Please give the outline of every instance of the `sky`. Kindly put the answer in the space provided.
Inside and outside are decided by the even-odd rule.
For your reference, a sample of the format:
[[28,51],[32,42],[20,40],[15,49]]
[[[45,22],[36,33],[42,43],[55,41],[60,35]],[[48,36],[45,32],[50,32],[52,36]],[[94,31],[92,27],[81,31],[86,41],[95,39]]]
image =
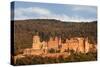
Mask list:
[[11,16],[13,17],[14,14],[14,18],[12,19],[16,20],[20,20],[33,19],[54,19],[64,21],[75,21],[73,22],[77,21],[76,22],[80,21],[78,22],[83,21],[96,21],[97,19],[97,7],[95,6],[79,5],[65,4],[61,4],[47,3],[31,2],[25,2],[16,1],[13,3],[11,3],[15,5],[11,5]]

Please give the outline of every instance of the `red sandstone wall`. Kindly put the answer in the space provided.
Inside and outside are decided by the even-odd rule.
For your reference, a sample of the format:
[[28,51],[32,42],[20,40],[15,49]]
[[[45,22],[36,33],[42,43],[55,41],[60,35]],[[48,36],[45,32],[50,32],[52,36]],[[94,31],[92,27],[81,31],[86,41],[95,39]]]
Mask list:
[[[86,53],[90,51],[90,48],[93,48],[93,44],[90,44],[88,41],[88,39],[85,39],[81,37],[72,38],[68,39],[70,40],[66,39],[66,43],[62,43],[61,41],[61,37],[59,40],[58,37],[54,37],[56,38],[54,40],[51,36],[50,39],[48,42],[42,41],[44,42],[40,42],[40,37],[36,35],[37,36],[33,36],[33,47],[31,48],[35,49],[49,49],[53,48],[54,49],[58,49],[58,45],[59,45],[63,46],[61,48],[61,52],[64,52],[66,48],[66,50],[70,49],[68,50],[74,50],[75,52],[79,52],[83,53],[86,52]],[[42,47],[43,48],[41,48],[41,47]]]

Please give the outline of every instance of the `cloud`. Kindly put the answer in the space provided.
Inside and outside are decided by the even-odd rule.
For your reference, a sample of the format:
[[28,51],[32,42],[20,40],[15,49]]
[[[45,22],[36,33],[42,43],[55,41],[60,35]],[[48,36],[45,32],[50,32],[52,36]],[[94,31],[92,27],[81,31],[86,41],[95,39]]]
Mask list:
[[41,16],[42,15],[48,15],[52,13],[48,10],[43,8],[35,7],[30,7],[28,8],[16,8],[14,12],[15,18],[16,19],[23,19],[27,18],[25,19],[32,18],[32,16],[27,16],[30,15],[34,14],[32,15],[36,14]]
[[37,7],[39,8],[35,7],[30,9],[33,11],[31,12],[36,13],[42,15],[48,15],[52,13],[48,10],[43,8],[41,8]]
[[[49,9],[37,7],[30,7],[26,8],[16,8],[15,10],[15,14],[14,12],[15,16],[14,20],[18,20],[31,19],[55,19],[63,21],[72,21],[76,22],[85,21],[92,21],[95,19],[93,18],[92,18],[88,19],[90,18],[87,19],[80,16],[74,15],[76,16],[69,16],[66,14],[57,14],[52,11],[49,10]],[[82,10],[84,9],[78,8],[80,7],[76,7],[72,10],[77,11]],[[86,10],[85,7],[84,10]]]
[[88,19],[82,17],[74,16],[68,16],[64,14],[59,15],[55,14],[50,14],[52,15],[42,16],[37,17],[34,19],[54,19],[58,20],[65,21],[78,22],[88,22],[96,20],[97,19],[92,18]]
[[73,9],[71,10],[76,11],[85,11],[93,13],[96,13],[97,9],[96,11],[96,8],[88,6],[74,6],[72,7]]

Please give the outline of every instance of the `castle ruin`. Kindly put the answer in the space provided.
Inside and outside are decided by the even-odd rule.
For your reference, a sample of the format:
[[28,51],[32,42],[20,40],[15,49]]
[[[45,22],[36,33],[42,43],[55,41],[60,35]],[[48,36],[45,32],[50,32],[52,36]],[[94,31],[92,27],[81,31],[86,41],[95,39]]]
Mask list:
[[75,52],[88,53],[90,51],[92,50],[90,49],[95,49],[96,51],[96,46],[95,48],[96,44],[93,44],[89,43],[88,38],[78,37],[76,37],[68,39],[66,37],[66,42],[64,43],[61,42],[61,38],[55,37],[56,38],[50,37],[50,38],[48,42],[44,41],[42,41],[41,43],[40,38],[38,35],[34,35],[33,38],[33,42],[31,50],[30,48],[25,49],[24,52],[25,55],[31,55],[29,54],[34,55],[38,55],[50,53],[47,51],[51,49],[58,50],[60,50],[60,53],[64,52],[67,51],[65,52],[72,50]]

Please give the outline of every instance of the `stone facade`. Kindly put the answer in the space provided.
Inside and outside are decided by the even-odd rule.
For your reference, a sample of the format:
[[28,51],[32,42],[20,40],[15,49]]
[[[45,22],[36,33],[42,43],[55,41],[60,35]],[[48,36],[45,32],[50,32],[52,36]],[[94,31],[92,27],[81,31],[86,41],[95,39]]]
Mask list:
[[36,35],[37,36],[33,36],[33,43],[32,48],[38,50],[36,49],[41,49],[42,43],[41,45],[40,38],[40,37]]
[[78,42],[78,52],[84,53],[84,48],[85,44],[84,40],[85,42],[84,38],[77,38]]
[[56,36],[54,39],[51,37],[50,36],[50,41],[49,39],[47,46],[48,44],[48,49],[53,49],[51,48],[55,49],[58,49],[58,38]]
[[73,50],[75,52],[88,53],[90,50],[91,52],[91,48],[92,49],[96,50],[96,45],[92,44],[91,45],[88,41],[88,38],[78,37],[76,37],[68,39],[66,37],[66,42],[64,43],[61,42],[61,38],[55,37],[56,38],[50,37],[50,38],[48,42],[44,41],[42,41],[41,43],[40,38],[38,35],[34,35],[36,36],[33,36],[33,41],[32,48],[26,49],[24,50],[24,54],[28,54],[29,56],[29,54],[33,55],[37,54],[35,55],[47,54],[49,49],[61,50],[59,51],[61,52],[65,52],[66,51]]
[[70,39],[66,39],[66,43],[68,46],[69,51],[70,50],[74,50],[76,52],[78,48],[79,44],[79,42],[76,38],[72,38]]

